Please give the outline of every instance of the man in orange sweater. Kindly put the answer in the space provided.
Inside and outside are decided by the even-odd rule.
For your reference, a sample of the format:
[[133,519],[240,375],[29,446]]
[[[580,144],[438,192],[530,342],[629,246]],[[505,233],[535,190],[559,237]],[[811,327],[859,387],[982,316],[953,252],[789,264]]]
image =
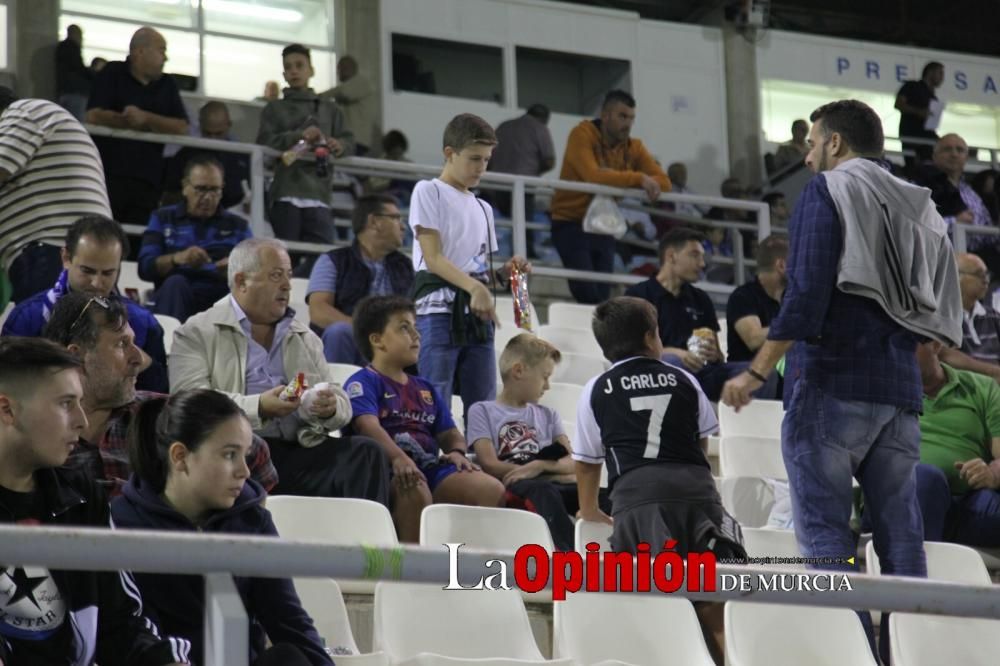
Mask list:
[[[613,89],[605,96],[599,118],[582,121],[569,134],[559,179],[580,181],[616,187],[643,189],[652,202],[662,193],[671,189],[670,180],[640,141],[629,137],[635,118],[635,100],[628,92]],[[613,267],[615,244],[610,236],[583,232],[582,221],[594,195],[557,189],[551,202],[552,232],[553,242],[566,268],[590,271],[611,272]],[[575,300],[582,303],[600,303],[609,297],[610,285],[570,280],[569,286]]]

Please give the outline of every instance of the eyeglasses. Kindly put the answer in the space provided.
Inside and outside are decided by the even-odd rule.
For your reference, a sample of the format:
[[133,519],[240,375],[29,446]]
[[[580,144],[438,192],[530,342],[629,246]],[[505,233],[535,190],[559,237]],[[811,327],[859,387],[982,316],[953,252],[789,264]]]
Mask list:
[[95,296],[90,298],[74,321],[69,330],[71,332],[73,331],[83,318],[92,304],[96,303],[105,310],[110,310],[110,301],[106,297]]
[[267,274],[267,279],[273,283],[280,283],[286,278],[290,283],[294,276],[292,270],[286,271],[281,269],[277,269]]
[[387,218],[399,223],[402,221],[402,215],[399,213],[394,214],[388,213],[374,213],[373,216],[376,217]]
[[192,185],[192,189],[200,196],[216,196],[221,195],[223,191],[223,187],[213,186]]
[[963,275],[967,275],[978,278],[980,280],[986,283],[990,283],[992,280],[992,273],[989,271],[959,271],[959,274]]

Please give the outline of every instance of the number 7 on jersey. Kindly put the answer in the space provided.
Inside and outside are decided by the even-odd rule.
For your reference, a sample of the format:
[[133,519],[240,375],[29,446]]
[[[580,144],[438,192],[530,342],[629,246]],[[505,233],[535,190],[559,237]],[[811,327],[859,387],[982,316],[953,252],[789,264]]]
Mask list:
[[649,396],[636,397],[630,398],[630,407],[633,412],[650,411],[647,432],[647,442],[643,457],[649,459],[657,459],[661,445],[662,434],[661,430],[664,418],[673,395],[669,394],[658,394]]

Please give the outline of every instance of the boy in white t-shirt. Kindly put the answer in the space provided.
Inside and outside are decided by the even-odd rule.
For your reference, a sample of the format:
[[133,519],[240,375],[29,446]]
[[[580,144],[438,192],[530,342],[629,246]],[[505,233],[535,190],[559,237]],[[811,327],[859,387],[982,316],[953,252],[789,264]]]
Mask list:
[[[422,339],[418,365],[419,374],[428,379],[445,399],[449,399],[456,379],[464,405],[494,399],[496,392],[495,354],[493,341],[496,318],[495,303],[490,287],[494,273],[492,265],[493,254],[498,249],[492,209],[469,190],[478,185],[497,142],[493,128],[483,119],[471,114],[460,114],[450,121],[444,131],[443,146],[445,165],[439,178],[420,182],[415,186],[410,204],[409,223],[414,233],[413,262],[416,273],[413,290],[417,316],[417,327]],[[523,272],[530,272],[530,266],[524,258],[515,256],[505,264],[496,277],[508,276],[515,265]]]
[[562,416],[572,420],[574,415],[561,415],[537,402],[549,387],[549,378],[561,357],[560,352],[548,342],[525,332],[510,340],[500,357],[500,369],[503,388],[497,400],[475,403],[468,411],[467,434],[482,470],[501,480],[507,488],[507,506],[520,504],[546,518],[557,550],[574,550],[574,524],[569,514],[576,511],[576,481],[573,461],[569,454],[570,443],[562,424]]

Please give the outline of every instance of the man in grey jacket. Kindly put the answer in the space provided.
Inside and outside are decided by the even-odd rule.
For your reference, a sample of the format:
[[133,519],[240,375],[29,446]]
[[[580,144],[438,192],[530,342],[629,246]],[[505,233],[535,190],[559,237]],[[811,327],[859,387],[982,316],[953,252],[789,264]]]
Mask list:
[[[208,310],[191,317],[176,331],[168,368],[173,391],[205,387],[224,392],[243,408],[255,432],[267,441],[280,479],[274,493],[335,497],[358,497],[388,504],[389,465],[377,442],[365,437],[331,437],[328,433],[348,425],[352,417],[351,402],[342,388],[334,383],[324,356],[322,342],[306,325],[296,320],[288,305],[291,287],[291,264],[283,242],[271,239],[245,239],[229,255],[228,273],[231,293]],[[317,389],[308,396],[285,396],[285,388],[301,373],[307,386]]]
[[309,49],[299,44],[286,46],[282,53],[284,77],[289,87],[284,89],[282,98],[269,102],[262,113],[257,143],[286,152],[276,166],[270,193],[272,203],[270,220],[276,236],[281,239],[331,244],[335,238],[330,205],[333,173],[332,166],[323,167],[323,160],[295,159],[290,152],[301,141],[305,142],[306,152],[319,156],[317,149],[327,150],[332,158],[353,154],[355,149],[354,135],[346,128],[343,113],[332,100],[320,98],[308,84],[314,73]]
[[[788,283],[779,313],[769,327],[768,338],[746,372],[728,381],[723,391],[723,402],[738,409],[750,403],[751,394],[786,353],[785,415],[782,427],[782,454],[788,474],[797,539],[804,556],[840,561],[822,568],[853,571],[857,540],[849,525],[852,505],[852,476],[861,484],[873,527],[875,547],[885,573],[926,578],[922,520],[916,493],[914,470],[920,455],[919,413],[922,408],[922,381],[915,354],[920,335],[899,320],[874,290],[851,293],[841,286],[841,267],[854,262],[856,251],[872,257],[878,248],[855,245],[851,220],[841,218],[840,187],[851,188],[846,200],[867,200],[869,187],[879,188],[874,197],[883,200],[910,200],[910,217],[894,213],[898,226],[928,224],[933,238],[943,226],[927,196],[922,205],[904,195],[905,182],[889,177],[854,178],[845,184],[829,172],[862,161],[881,162],[884,140],[880,118],[870,107],[852,99],[824,105],[811,114],[810,150],[805,162],[816,174],[799,197],[789,228]],[[928,285],[956,284],[953,260],[931,262]],[[958,301],[958,293],[911,292],[901,288],[898,295],[921,302],[914,309],[925,308],[930,297]],[[854,223],[882,227],[886,212],[865,208],[853,211]],[[871,618],[866,611],[860,615],[874,648]],[[960,322],[940,321],[940,332],[960,330]],[[922,237],[910,228],[909,238]]]

